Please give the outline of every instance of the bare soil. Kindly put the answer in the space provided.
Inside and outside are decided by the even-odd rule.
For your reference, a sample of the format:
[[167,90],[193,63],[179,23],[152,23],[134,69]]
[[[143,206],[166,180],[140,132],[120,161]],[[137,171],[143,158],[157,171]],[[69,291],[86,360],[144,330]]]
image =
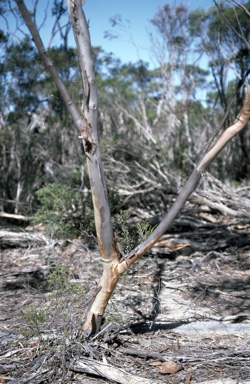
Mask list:
[[[102,269],[97,248],[88,240],[52,241],[39,233],[35,233],[37,241],[13,246],[3,243],[0,252],[1,274],[0,299],[0,383],[82,383],[91,384],[115,382],[101,376],[100,372],[89,374],[80,370],[77,362],[84,358],[103,362],[132,374],[139,381],[127,379],[127,383],[143,382],[143,378],[151,383],[246,383],[250,382],[250,220],[240,221],[223,218],[214,222],[202,220],[195,228],[185,227],[180,220],[164,239],[171,239],[176,246],[171,248],[156,247],[123,276],[107,309],[103,332],[93,340],[81,343],[77,336],[79,324],[84,312],[84,306],[91,299]],[[29,309],[39,310],[56,305],[51,298],[52,286],[48,284],[47,277],[56,265],[66,266],[69,282],[80,284],[85,290],[84,300],[77,302],[67,296],[65,300],[72,304],[69,309],[69,321],[62,312],[62,317],[52,308],[55,315],[37,325],[36,333],[31,331],[31,325],[23,315]],[[72,328],[68,334],[64,333],[64,327],[69,328],[70,323]]]

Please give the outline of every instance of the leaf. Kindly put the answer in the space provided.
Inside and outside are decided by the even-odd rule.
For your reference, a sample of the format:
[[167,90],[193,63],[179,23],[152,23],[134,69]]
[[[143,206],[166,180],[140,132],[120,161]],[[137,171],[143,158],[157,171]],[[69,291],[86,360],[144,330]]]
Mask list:
[[161,364],[161,365],[157,367],[160,373],[165,374],[173,374],[177,372],[182,369],[182,366],[172,361],[166,361]]

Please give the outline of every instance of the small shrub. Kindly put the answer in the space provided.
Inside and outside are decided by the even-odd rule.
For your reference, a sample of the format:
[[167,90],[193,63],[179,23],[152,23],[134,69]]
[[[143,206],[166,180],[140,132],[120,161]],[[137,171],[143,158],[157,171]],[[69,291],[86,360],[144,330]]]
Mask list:
[[68,236],[70,237],[77,236],[93,227],[93,211],[90,199],[85,199],[82,193],[74,191],[69,187],[59,183],[51,183],[46,185],[36,192],[37,198],[41,205],[41,207],[35,214],[34,224],[42,222],[45,226],[48,233],[53,236],[61,237]]
[[132,250],[135,246],[146,238],[151,234],[155,227],[152,227],[147,221],[143,220],[139,222],[134,226],[129,225],[130,217],[128,211],[121,211],[112,218],[115,233],[118,241],[122,247],[124,252],[127,253]]
[[21,324],[20,331],[25,337],[38,336],[43,333],[45,334],[52,333],[56,334],[56,339],[59,344],[61,339],[73,340],[80,327],[82,314],[82,310],[86,304],[83,287],[69,280],[68,271],[64,266],[59,265],[54,267],[50,274],[48,276],[47,280],[52,290],[49,296],[49,300],[43,307],[38,309],[33,306],[29,306],[21,314]]
[[81,314],[85,304],[84,291],[83,287],[78,284],[69,281],[68,271],[65,267],[60,265],[55,267],[48,277],[48,282],[53,289],[49,297],[50,299],[50,310],[51,326],[59,332],[72,339],[79,330],[81,322]]
[[115,214],[119,213],[122,210],[120,209],[124,209],[124,205],[123,201],[120,196],[117,190],[111,187],[109,187],[108,193],[110,209],[112,215]]
[[42,309],[39,309],[35,308],[31,305],[27,307],[25,311],[21,313],[22,321],[22,323],[25,325],[20,327],[20,333],[26,337],[34,336],[38,336],[41,333],[43,326],[47,319],[47,310],[46,308]]
[[107,311],[106,315],[105,316],[105,326],[111,323],[114,324],[121,325],[123,324],[123,320],[121,315],[116,311],[116,312]]
[[52,270],[47,279],[52,289],[48,301],[43,308],[38,309],[33,306],[29,306],[21,314],[21,321],[20,332],[24,337],[23,343],[30,345],[31,338],[36,337],[36,357],[42,355],[51,360],[50,364],[56,365],[57,369],[51,371],[49,382],[57,382],[58,372],[61,377],[60,383],[68,382],[68,380],[64,380],[67,368],[65,364],[66,354],[78,345],[77,338],[82,320],[82,311],[86,304],[83,288],[79,285],[70,281],[67,269],[63,266],[58,265]]

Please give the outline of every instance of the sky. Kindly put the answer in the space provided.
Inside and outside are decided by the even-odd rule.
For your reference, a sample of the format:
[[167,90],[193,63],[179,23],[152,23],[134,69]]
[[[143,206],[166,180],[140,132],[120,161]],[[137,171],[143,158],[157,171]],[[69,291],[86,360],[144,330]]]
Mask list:
[[[154,58],[152,51],[152,43],[150,39],[150,31],[154,30],[150,20],[165,3],[178,5],[183,4],[191,10],[199,8],[208,8],[214,5],[213,0],[118,0],[85,0],[83,7],[87,19],[89,21],[92,46],[101,46],[107,53],[112,53],[124,63],[130,62],[134,63],[139,60],[143,60],[149,63],[151,67],[155,67]],[[44,27],[40,32],[46,47],[49,40],[51,31],[53,25],[49,9]],[[40,0],[39,5],[38,17],[43,21],[45,10],[43,9],[54,3],[50,0]],[[117,15],[121,16],[124,28],[112,28],[110,19]],[[104,38],[106,30],[119,35],[117,39],[113,39]],[[34,0],[24,0],[29,10],[33,9],[32,4]],[[59,35],[52,41],[56,45],[60,45],[60,40]],[[71,45],[75,45],[72,35]]]
[[[152,63],[154,59],[151,53],[152,49],[151,43],[149,35],[152,28],[150,21],[156,13],[158,9],[167,3],[177,5],[181,3],[187,6],[191,10],[199,8],[208,8],[214,5],[213,0],[185,0],[180,1],[170,0],[168,1],[160,0],[86,0],[83,7],[86,17],[89,21],[92,45],[97,46],[101,46],[106,52],[112,52],[124,62],[143,60]],[[116,27],[114,28],[111,27],[110,19],[116,15],[121,15],[125,28],[123,31]],[[103,37],[106,30],[113,32],[121,32],[119,38],[111,40]]]

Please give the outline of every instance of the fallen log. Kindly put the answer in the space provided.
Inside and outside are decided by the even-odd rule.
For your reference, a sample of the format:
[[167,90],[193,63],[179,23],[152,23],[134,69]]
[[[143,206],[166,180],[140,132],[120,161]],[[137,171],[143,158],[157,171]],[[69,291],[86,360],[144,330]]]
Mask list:
[[0,217],[7,219],[21,221],[25,221],[30,222],[33,218],[33,217],[21,215],[19,214],[11,214],[3,212],[0,212]]
[[147,379],[143,377],[136,376],[129,373],[122,369],[113,366],[109,364],[94,360],[86,358],[82,358],[73,362],[70,367],[71,370],[77,372],[82,372],[97,376],[102,377],[120,384],[159,384],[163,382],[158,380]]
[[27,247],[32,243],[38,245],[46,244],[48,243],[48,239],[44,234],[40,233],[34,233],[34,234],[26,232],[17,232],[5,230],[0,230],[0,246],[1,248],[12,247]]

